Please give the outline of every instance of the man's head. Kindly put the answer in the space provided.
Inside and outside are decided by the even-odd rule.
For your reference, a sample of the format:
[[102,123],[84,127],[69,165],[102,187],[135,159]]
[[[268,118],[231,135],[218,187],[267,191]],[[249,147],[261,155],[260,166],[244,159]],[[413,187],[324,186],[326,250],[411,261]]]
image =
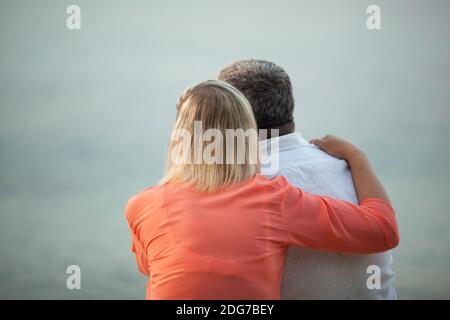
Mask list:
[[294,131],[293,113],[294,107],[294,101],[291,82],[289,76],[282,68],[271,62],[251,59],[252,60],[243,60],[235,62],[223,68],[219,73],[218,79],[229,83],[242,92],[251,104],[257,122],[258,128],[265,129],[280,128],[280,135]]

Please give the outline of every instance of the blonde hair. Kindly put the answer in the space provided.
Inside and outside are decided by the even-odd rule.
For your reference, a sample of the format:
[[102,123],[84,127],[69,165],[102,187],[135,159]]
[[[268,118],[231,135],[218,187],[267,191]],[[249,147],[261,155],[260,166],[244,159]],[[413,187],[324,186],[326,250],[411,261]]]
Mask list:
[[[257,141],[257,126],[251,106],[247,99],[235,88],[226,82],[215,80],[210,80],[187,88],[180,97],[177,106],[177,118],[169,146],[165,175],[160,182],[161,185],[169,182],[193,186],[200,191],[213,192],[224,187],[230,186],[253,176],[259,169],[259,163]],[[224,155],[231,154],[233,159],[232,163],[220,161],[213,163],[198,162],[180,163],[174,162],[172,157],[177,148],[177,139],[180,130],[188,133],[190,138],[187,157],[195,156],[195,143],[199,143],[195,138],[194,127],[198,124],[200,120],[202,133],[210,129],[214,129],[227,137],[231,129],[249,132],[255,132],[256,154],[251,154],[249,145],[245,144],[245,163],[236,163],[234,157],[238,145],[234,144],[234,139],[232,146],[222,141],[219,150],[215,150],[215,156],[223,160]],[[205,142],[202,138],[200,144],[203,151]],[[257,160],[252,162],[252,157]],[[247,153],[247,145],[249,150]]]

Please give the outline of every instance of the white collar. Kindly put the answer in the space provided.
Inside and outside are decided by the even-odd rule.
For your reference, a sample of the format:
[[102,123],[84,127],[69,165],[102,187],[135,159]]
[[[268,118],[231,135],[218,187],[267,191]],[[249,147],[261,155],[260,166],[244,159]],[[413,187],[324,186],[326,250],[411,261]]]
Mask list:
[[260,151],[265,153],[267,151],[267,147],[274,143],[278,143],[279,151],[283,151],[292,147],[305,146],[313,146],[309,142],[305,140],[303,136],[298,132],[292,133],[264,140],[259,141]]

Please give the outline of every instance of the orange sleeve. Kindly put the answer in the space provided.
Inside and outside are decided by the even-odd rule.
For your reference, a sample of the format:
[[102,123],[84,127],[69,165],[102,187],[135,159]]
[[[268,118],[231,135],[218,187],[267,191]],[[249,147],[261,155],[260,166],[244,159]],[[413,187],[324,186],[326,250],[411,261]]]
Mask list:
[[310,194],[290,185],[285,178],[276,178],[281,198],[281,214],[284,221],[288,236],[288,240],[290,244],[309,247],[326,251],[361,254],[373,253],[385,251],[396,247],[399,242],[398,229],[394,210],[386,201],[379,199],[365,199],[359,206],[349,202],[336,200],[326,197]]
[[146,275],[146,276],[150,276],[148,265],[146,252],[145,251],[142,247],[141,243],[138,240],[133,232],[131,232],[132,236],[132,246],[131,250],[135,255],[136,261],[139,271]]
[[132,238],[132,243],[131,250],[135,255],[136,261],[139,271],[146,275],[146,276],[150,276],[149,271],[146,251],[143,247],[134,229],[133,222],[132,223],[135,207],[134,209],[133,200],[136,198],[131,198],[128,202],[125,212],[129,227]]

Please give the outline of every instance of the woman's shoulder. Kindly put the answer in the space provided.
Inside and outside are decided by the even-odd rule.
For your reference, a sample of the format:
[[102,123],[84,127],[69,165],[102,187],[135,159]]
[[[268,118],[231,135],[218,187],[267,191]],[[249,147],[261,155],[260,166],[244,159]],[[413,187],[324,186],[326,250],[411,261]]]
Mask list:
[[153,185],[155,186],[150,186],[143,189],[133,196],[127,201],[125,212],[127,220],[130,221],[142,210],[139,210],[147,204],[151,202],[155,203],[161,200],[160,194],[162,186],[158,185]]
[[259,184],[275,190],[288,186],[289,184],[288,180],[285,177],[281,176],[277,176],[267,177],[263,175],[257,173],[255,181]]

